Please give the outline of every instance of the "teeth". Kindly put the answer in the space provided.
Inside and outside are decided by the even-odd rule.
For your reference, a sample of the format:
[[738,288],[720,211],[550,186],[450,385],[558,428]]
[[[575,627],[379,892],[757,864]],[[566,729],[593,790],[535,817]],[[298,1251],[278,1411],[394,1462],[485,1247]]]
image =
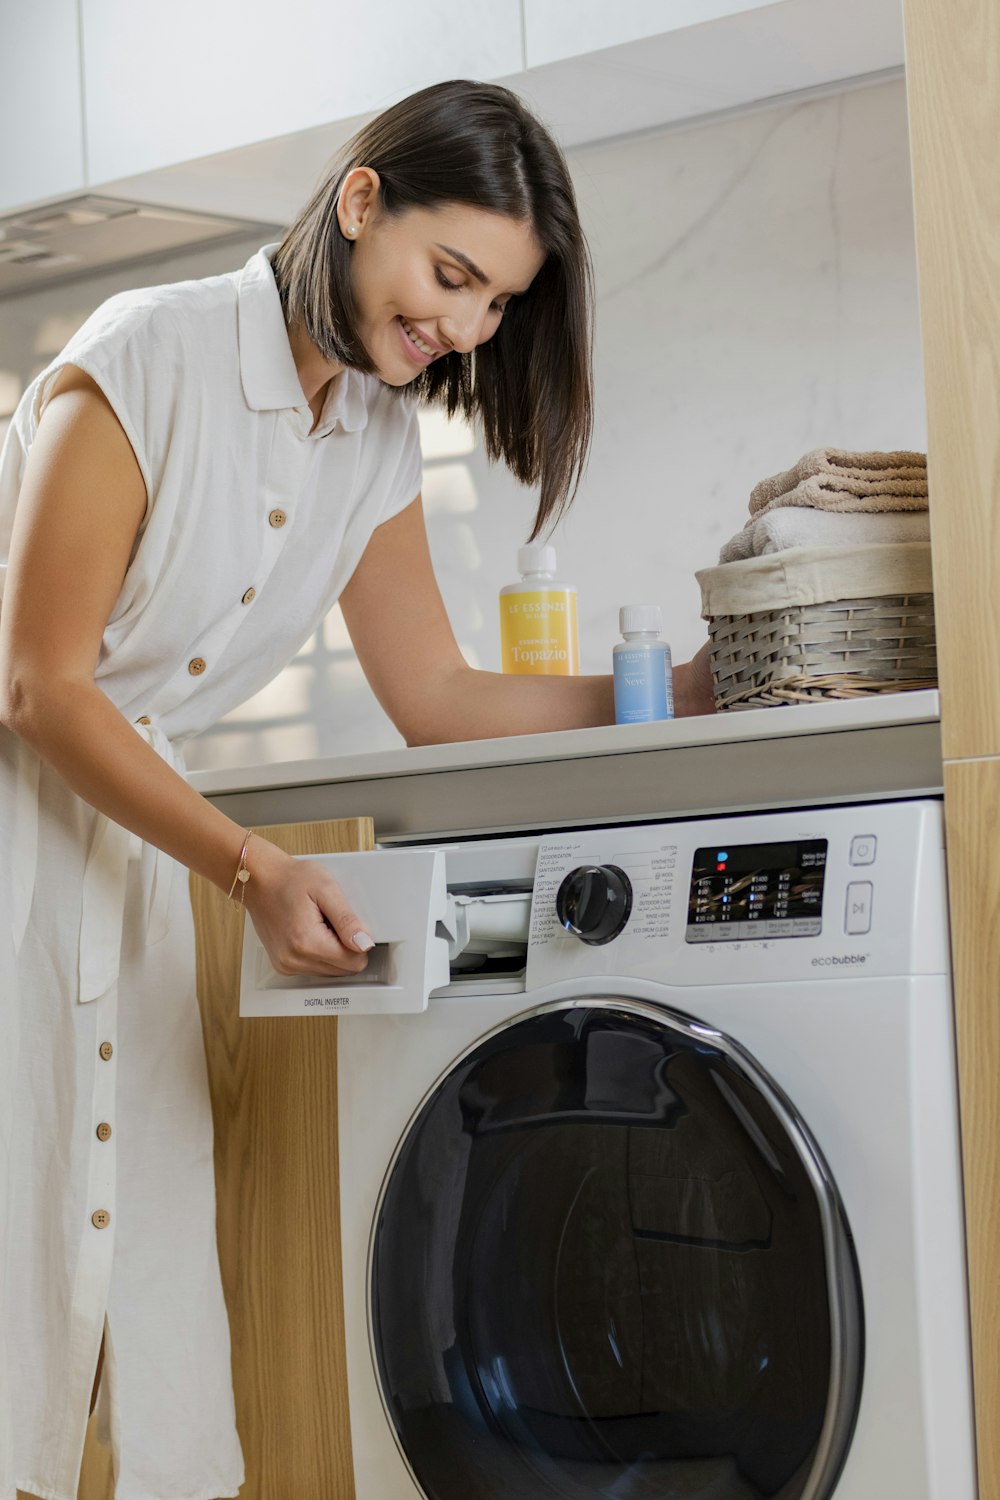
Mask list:
[[433,347],[429,345],[418,336],[414,332],[411,327],[405,319],[401,318],[400,320],[408,337],[422,353],[432,355],[437,352]]

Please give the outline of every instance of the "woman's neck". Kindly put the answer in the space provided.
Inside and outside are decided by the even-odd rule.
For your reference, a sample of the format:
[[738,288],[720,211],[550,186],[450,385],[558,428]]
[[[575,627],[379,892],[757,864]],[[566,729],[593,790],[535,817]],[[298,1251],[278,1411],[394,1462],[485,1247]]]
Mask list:
[[344,370],[344,365],[329,360],[324,357],[299,324],[288,330],[289,341],[300,384],[314,418],[314,423],[319,421],[330,382]]

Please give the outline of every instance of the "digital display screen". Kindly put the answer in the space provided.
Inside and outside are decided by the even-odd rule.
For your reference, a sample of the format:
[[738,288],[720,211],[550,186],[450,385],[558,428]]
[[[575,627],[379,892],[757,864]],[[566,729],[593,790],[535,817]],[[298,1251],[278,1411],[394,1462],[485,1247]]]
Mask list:
[[825,839],[746,845],[712,845],[695,851],[691,879],[686,937],[687,942],[744,941],[818,935],[821,931],[823,889],[828,843]]

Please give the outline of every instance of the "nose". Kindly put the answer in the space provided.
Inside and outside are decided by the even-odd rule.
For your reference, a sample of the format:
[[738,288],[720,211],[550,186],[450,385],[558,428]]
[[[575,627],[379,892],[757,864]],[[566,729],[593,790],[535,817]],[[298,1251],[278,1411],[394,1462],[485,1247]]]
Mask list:
[[470,300],[469,305],[458,313],[438,320],[438,324],[442,338],[447,340],[459,353],[470,353],[489,336],[485,328],[488,308]]

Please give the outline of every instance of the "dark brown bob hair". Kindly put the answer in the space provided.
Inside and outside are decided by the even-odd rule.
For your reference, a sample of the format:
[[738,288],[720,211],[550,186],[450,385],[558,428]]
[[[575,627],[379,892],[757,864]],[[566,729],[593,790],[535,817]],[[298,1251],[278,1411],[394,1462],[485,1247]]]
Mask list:
[[369,166],[380,176],[380,211],[397,216],[412,208],[467,204],[529,223],[547,258],[525,295],[512,299],[493,337],[470,355],[453,351],[437,359],[404,389],[479,424],[489,460],[502,460],[521,483],[541,486],[532,539],[563,512],[575,493],[587,459],[593,424],[592,374],[593,304],[591,263],[565,158],[548,132],[511,91],[499,86],[460,80],[433,85],[399,102],[362,129],[349,143],[283,241],[274,257],[274,270],[287,322],[301,325],[325,358],[373,374],[374,366],[358,335],[349,271],[353,244],[340,233],[336,212],[341,185],[354,167]]

